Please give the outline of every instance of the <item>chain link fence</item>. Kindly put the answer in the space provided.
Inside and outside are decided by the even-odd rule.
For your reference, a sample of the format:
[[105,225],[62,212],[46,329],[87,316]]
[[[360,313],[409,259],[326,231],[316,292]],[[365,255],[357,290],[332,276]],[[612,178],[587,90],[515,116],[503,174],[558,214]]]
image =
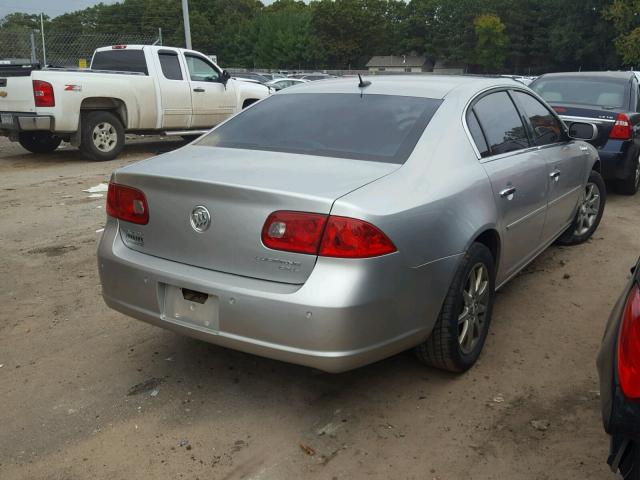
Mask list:
[[119,44],[162,44],[161,30],[156,35],[138,34],[118,34],[104,33],[92,34],[57,32],[45,33],[44,37],[39,31],[0,31],[0,60],[18,59],[55,67],[88,67],[94,50],[100,47]]

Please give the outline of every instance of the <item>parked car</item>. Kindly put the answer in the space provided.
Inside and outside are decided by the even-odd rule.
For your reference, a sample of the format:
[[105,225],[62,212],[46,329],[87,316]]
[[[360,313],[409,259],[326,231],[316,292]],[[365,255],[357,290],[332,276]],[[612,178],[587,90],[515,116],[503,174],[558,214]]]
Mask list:
[[273,88],[277,91],[297,84],[306,83],[306,80],[291,78],[278,78],[276,79],[266,83],[266,85]]
[[571,138],[593,138],[594,125],[574,123],[570,131],[550,108],[525,86],[500,78],[435,77],[379,76],[370,82],[353,78],[307,83],[278,93],[241,112],[191,145],[114,171],[107,196],[107,221],[97,254],[104,299],[110,307],[143,321],[230,348],[333,372],[359,367],[414,346],[424,363],[459,373],[473,366],[481,352],[489,329],[495,292],[552,243],[573,244],[587,240],[598,226],[606,201],[597,150],[588,144]]
[[599,134],[591,143],[597,148],[602,162],[602,173],[605,180],[615,181],[620,192],[631,195],[636,193],[640,184],[640,97],[638,80],[633,72],[575,72],[543,75],[531,84],[531,88],[543,97],[560,115],[566,122],[581,121],[593,122],[598,126]]
[[26,149],[35,153],[53,152],[63,140],[78,146],[87,158],[94,160],[111,160],[119,154],[125,144],[125,133],[136,133],[178,135],[199,135],[253,102],[268,96],[269,90],[263,86],[237,82],[205,56],[195,51],[167,47],[132,45],[117,45],[97,49],[94,53],[90,69],[39,69],[27,68],[17,71],[14,66],[0,66],[0,134],[20,143]]
[[299,78],[310,81],[322,80],[330,78],[335,78],[330,75],[323,73],[321,73],[317,72],[319,73],[305,74],[303,75]]
[[640,263],[640,259],[632,271],[632,276],[614,307],[608,322],[602,344],[598,356],[598,364],[603,422],[606,431],[611,437],[610,455],[608,461],[613,471],[620,472],[625,480],[640,480]]
[[257,82],[261,84],[266,84],[270,79],[262,74],[250,72],[242,72],[233,75],[233,78],[240,80],[252,80]]
[[269,81],[270,81],[282,78],[287,78],[286,75],[279,73],[260,73],[260,75],[261,75],[267,79]]

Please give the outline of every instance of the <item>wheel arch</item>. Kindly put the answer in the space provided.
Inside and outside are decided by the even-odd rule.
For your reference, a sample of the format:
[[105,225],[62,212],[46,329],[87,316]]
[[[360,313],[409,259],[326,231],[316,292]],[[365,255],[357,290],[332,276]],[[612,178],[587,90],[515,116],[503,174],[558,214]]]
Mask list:
[[121,99],[113,97],[88,97],[83,100],[80,107],[81,113],[89,111],[108,111],[116,115],[126,130],[128,123],[128,111],[125,102]]
[[499,233],[495,227],[487,227],[478,232],[470,244],[477,243],[485,245],[491,253],[494,259],[494,263],[497,271],[500,263],[501,247],[501,239]]

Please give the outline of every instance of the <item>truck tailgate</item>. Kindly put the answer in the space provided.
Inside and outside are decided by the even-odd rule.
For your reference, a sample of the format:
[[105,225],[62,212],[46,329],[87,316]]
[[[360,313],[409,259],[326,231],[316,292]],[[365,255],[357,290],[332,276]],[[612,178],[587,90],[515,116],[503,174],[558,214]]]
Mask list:
[[[33,94],[32,81],[31,76],[10,76],[4,77],[0,71],[0,111],[5,112],[35,112],[35,103]],[[1,92],[5,92],[4,96]]]

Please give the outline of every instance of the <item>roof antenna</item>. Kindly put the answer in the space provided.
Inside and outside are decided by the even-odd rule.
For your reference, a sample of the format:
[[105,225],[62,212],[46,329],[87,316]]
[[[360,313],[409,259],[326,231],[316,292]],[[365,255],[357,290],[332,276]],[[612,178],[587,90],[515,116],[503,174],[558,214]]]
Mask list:
[[368,81],[363,80],[361,74],[358,74],[359,80],[358,88],[364,88],[371,85],[371,82],[367,80]]

